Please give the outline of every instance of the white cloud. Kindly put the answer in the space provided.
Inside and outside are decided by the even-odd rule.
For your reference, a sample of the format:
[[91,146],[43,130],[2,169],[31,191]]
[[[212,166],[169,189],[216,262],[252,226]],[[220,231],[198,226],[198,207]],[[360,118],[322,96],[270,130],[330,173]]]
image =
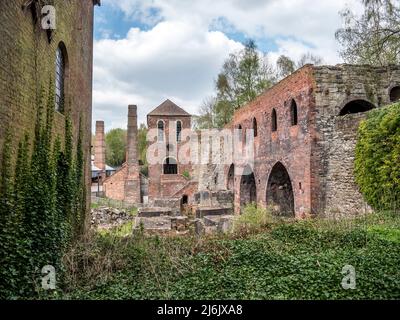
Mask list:
[[[325,63],[333,64],[340,62],[337,44],[334,38],[334,32],[342,24],[338,14],[346,5],[360,10],[358,0],[313,1],[309,0],[210,0],[195,1],[179,0],[103,0],[103,4],[107,4],[124,11],[126,18],[149,25],[148,31],[132,28],[123,39],[106,39],[95,41],[94,48],[94,120],[103,117],[108,128],[126,125],[127,104],[138,104],[139,120],[144,122],[146,114],[165,99],[170,98],[191,113],[195,113],[202,100],[212,93],[213,82],[224,60],[230,52],[238,50],[242,45],[228,38],[223,32],[237,31],[249,37],[274,39],[278,49],[269,53],[270,60],[275,61],[280,54],[284,54],[296,60],[304,53],[309,51],[322,57]],[[210,31],[211,27],[216,28],[222,31]],[[102,19],[107,15],[101,14]]]
[[126,126],[126,116],[128,104],[137,104],[139,121],[145,122],[145,116],[150,110],[169,98],[190,112],[196,114],[199,103],[206,96],[212,93],[213,87],[213,79],[228,54],[241,48],[241,44],[227,38],[223,33],[216,31],[205,31],[198,28],[194,25],[179,21],[163,21],[148,31],[142,31],[136,28],[131,29],[126,38],[118,40],[105,39],[94,42],[94,121],[103,118],[106,122],[106,128]]

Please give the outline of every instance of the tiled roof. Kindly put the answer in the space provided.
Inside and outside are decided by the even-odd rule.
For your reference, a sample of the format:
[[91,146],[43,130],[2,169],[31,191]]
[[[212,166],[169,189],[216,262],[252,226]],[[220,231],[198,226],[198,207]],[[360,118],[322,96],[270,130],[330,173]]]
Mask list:
[[149,113],[148,116],[163,116],[167,115],[168,116],[189,116],[191,115],[184,110],[168,99],[161,104],[156,108]]

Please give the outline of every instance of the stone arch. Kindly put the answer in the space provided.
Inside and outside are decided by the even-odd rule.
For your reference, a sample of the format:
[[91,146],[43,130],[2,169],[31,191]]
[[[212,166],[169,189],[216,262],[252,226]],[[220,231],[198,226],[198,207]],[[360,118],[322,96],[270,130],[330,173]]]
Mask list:
[[297,105],[294,99],[292,99],[290,107],[290,111],[291,125],[294,126],[298,124],[298,110]]
[[339,115],[341,116],[345,115],[350,114],[365,112],[371,110],[375,108],[375,105],[368,101],[363,99],[357,99],[347,102],[341,109]]
[[244,169],[241,176],[240,181],[240,206],[241,208],[246,205],[252,203],[256,203],[257,201],[257,194],[256,181],[255,176],[253,171],[249,165],[247,165]]
[[389,97],[390,95],[390,100],[391,102],[395,102],[400,101],[400,86],[396,86],[394,87],[390,90]]
[[270,173],[267,184],[266,197],[266,201],[267,205],[276,206],[276,210],[279,215],[288,216],[293,216],[293,218],[295,214],[294,207],[294,196],[291,179],[287,170],[281,162],[277,162],[273,167]]
[[235,191],[234,190],[234,186],[235,172],[235,168],[234,164],[231,164],[228,170],[227,177],[227,190]]
[[171,157],[168,157],[164,160],[163,165],[163,174],[176,174],[178,173],[177,162],[175,158]]

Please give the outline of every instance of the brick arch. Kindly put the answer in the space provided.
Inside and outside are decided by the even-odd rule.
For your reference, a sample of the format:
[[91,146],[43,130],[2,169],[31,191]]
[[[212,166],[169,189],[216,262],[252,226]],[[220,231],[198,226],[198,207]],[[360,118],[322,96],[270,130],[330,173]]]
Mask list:
[[278,161],[274,165],[271,169],[267,179],[266,192],[266,205],[273,205],[276,209],[279,215],[290,216],[295,216],[295,200],[294,195],[293,184],[286,166],[282,162]]
[[233,162],[227,169],[225,175],[226,178],[225,183],[226,189],[229,190],[234,191],[235,173],[235,166]]
[[239,191],[240,201],[240,207],[242,207],[248,204],[253,203],[257,203],[257,187],[256,180],[253,168],[252,169],[250,165],[246,165],[241,172],[240,181]]

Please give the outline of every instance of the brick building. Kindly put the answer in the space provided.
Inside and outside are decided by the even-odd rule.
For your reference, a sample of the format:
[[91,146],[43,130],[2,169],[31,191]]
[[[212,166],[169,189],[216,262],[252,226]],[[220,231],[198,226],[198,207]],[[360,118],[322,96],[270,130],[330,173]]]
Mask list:
[[[156,207],[164,206],[176,206],[186,202],[210,211],[227,212],[230,192],[235,213],[239,214],[244,205],[254,202],[261,206],[271,206],[282,215],[303,217],[316,214],[330,216],[364,213],[371,210],[363,199],[354,180],[353,165],[358,125],[370,110],[384,106],[400,99],[400,66],[376,67],[361,65],[313,66],[306,65],[267,90],[253,101],[235,112],[232,121],[223,129],[204,133],[191,131],[191,116],[182,109],[168,100],[148,114],[147,120],[150,133],[148,156],[159,160],[149,165],[149,202]],[[237,155],[245,155],[250,145],[255,152],[247,161]],[[184,155],[197,153],[200,157],[190,158],[189,162],[182,161]],[[124,194],[123,182],[119,182],[118,194]],[[127,174],[120,173],[122,181]],[[109,179],[117,180],[117,174]]]
[[219,171],[225,176],[225,188],[233,190],[236,212],[243,204],[254,201],[261,205],[276,205],[283,214],[300,217],[315,214],[333,215],[362,213],[371,210],[363,199],[354,180],[353,171],[354,154],[359,124],[369,110],[389,104],[400,99],[400,66],[379,67],[347,65],[327,66],[318,66],[306,65],[268,90],[253,101],[236,112],[229,127],[242,130],[243,136],[248,129],[254,129],[254,145],[255,153],[254,164],[250,169],[243,164],[234,169],[235,164],[222,166]]
[[81,120],[83,131],[83,146],[86,163],[85,172],[88,184],[90,180],[90,159],[92,100],[93,23],[94,5],[99,5],[101,0],[54,0],[50,2],[55,9],[56,19],[56,30],[43,30],[41,26],[41,9],[42,1],[12,0],[14,1],[0,1],[0,150],[2,147],[6,131],[10,130],[16,148],[21,137],[26,133],[32,137],[34,128],[38,102],[41,89],[48,90],[51,79],[54,83],[54,90],[56,97],[54,123],[55,131],[60,135],[64,134],[65,116],[67,112],[71,115],[74,138],[77,139],[79,122]]

